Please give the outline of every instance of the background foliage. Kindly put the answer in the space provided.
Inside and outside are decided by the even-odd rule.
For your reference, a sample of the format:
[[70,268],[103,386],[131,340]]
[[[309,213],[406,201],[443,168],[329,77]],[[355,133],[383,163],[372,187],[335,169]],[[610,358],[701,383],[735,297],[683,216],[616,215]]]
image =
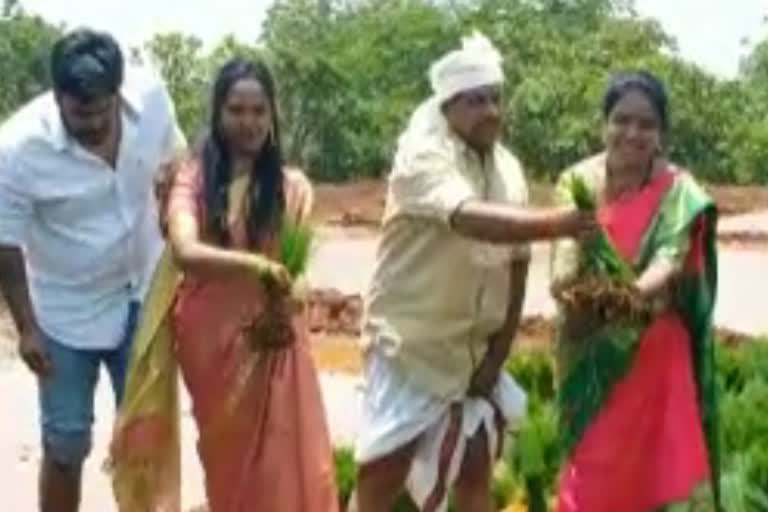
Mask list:
[[[227,37],[208,52],[194,35],[175,33],[157,34],[145,46],[167,80],[185,132],[194,141],[205,121],[209,83],[216,68],[229,56],[239,52],[267,60],[278,79],[286,158],[310,171],[315,178],[335,181],[386,174],[396,138],[411,110],[429,94],[426,74],[429,64],[443,52],[457,46],[461,35],[476,27],[486,33],[503,52],[508,80],[505,99],[507,110],[506,139],[534,177],[550,179],[563,168],[600,148],[600,98],[611,71],[644,66],[664,79],[670,92],[673,118],[667,145],[672,157],[708,181],[768,184],[768,40],[757,44],[735,80],[723,80],[675,56],[675,42],[655,20],[637,16],[630,0],[277,0],[270,9],[258,40],[246,43]],[[0,119],[48,85],[45,58],[51,41],[61,30],[21,11],[13,0],[6,0],[0,28],[0,65],[4,78],[0,91]]]

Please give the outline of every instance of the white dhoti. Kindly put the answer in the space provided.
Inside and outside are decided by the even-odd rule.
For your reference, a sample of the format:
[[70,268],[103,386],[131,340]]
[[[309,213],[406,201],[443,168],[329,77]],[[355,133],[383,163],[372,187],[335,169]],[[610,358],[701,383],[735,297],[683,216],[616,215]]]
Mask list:
[[357,443],[355,457],[358,464],[365,464],[392,453],[418,438],[418,442],[406,483],[407,489],[420,510],[428,512],[447,510],[447,493],[458,476],[468,440],[476,435],[482,427],[485,431],[491,461],[497,459],[500,454],[505,427],[516,424],[523,417],[526,407],[526,395],[509,374],[502,372],[490,399],[466,397],[455,400],[447,400],[414,388],[403,373],[373,345],[365,355],[364,370],[366,379],[363,403],[363,419],[361,433]]

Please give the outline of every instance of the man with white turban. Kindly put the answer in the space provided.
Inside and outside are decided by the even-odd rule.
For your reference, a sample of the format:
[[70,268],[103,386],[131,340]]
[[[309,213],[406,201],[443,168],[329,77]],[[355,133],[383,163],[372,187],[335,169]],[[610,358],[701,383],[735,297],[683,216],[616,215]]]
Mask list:
[[479,32],[464,40],[462,48],[448,53],[433,65],[429,75],[434,95],[416,110],[400,139],[391,175],[375,272],[366,296],[363,340],[365,385],[362,432],[355,453],[360,468],[351,508],[364,512],[388,511],[405,486],[423,511],[445,510],[450,489],[459,512],[489,512],[494,509],[490,489],[492,462],[500,451],[504,425],[521,417],[525,407],[525,395],[503,368],[520,317],[530,254],[527,242],[592,232],[595,224],[593,215],[562,209],[533,210],[526,208],[527,188],[519,162],[498,142],[502,124],[502,71],[500,54]]

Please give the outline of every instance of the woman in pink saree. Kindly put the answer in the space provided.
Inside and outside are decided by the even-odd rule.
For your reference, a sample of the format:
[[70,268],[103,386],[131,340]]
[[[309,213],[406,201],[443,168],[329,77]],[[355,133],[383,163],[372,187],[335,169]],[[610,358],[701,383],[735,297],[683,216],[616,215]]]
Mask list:
[[[331,446],[317,375],[311,356],[305,316],[300,299],[291,298],[291,310],[282,318],[269,318],[275,326],[288,326],[279,346],[258,337],[255,330],[264,314],[275,315],[274,290],[287,290],[292,284],[285,268],[278,263],[280,223],[286,218],[303,223],[309,212],[311,192],[304,177],[282,170],[273,81],[267,69],[261,64],[235,59],[221,69],[214,84],[212,122],[199,155],[180,166],[171,189],[168,207],[170,240],[174,260],[164,259],[156,276],[148,306],[164,307],[157,296],[170,296],[163,282],[172,278],[174,262],[183,273],[162,319],[148,312],[144,323],[161,326],[153,329],[144,325],[148,348],[142,352],[141,331],[132,364],[134,390],[118,423],[113,450],[116,493],[123,512],[178,511],[178,462],[166,455],[168,444],[178,443],[178,426],[168,409],[177,407],[175,397],[151,407],[152,391],[138,392],[172,364],[167,356],[165,368],[159,363],[163,329],[173,339],[174,355],[191,398],[200,437],[198,443],[210,512],[336,512],[338,507]],[[163,396],[172,394],[166,381]]]
[[[667,98],[662,83],[646,72],[616,75],[604,99],[606,151],[567,170],[560,179],[558,194],[563,203],[575,203],[573,180],[581,180],[597,200],[598,219],[616,254],[633,272],[632,292],[648,306],[649,317],[603,322],[564,306],[557,344],[559,401],[567,460],[561,474],[557,512],[711,512],[719,510],[717,414],[716,410],[713,342],[711,321],[716,290],[715,207],[712,200],[688,173],[668,163],[658,152],[667,123]],[[558,242],[554,254],[553,267],[556,295],[582,267],[577,248],[570,242]]]

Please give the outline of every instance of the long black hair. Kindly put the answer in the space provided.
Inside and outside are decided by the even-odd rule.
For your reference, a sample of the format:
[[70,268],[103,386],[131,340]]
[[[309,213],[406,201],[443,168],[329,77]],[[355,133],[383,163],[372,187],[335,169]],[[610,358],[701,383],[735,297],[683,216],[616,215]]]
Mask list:
[[285,204],[279,129],[277,117],[274,80],[265,64],[236,57],[226,63],[217,73],[213,88],[211,109],[210,126],[202,141],[200,154],[203,168],[204,198],[206,213],[205,225],[206,233],[223,246],[230,243],[227,217],[229,198],[229,188],[232,178],[232,161],[228,145],[220,125],[221,112],[230,90],[239,80],[250,79],[258,81],[267,95],[272,117],[271,135],[267,137],[250,173],[248,198],[247,229],[249,244],[254,245],[264,232],[274,229],[281,218]]

